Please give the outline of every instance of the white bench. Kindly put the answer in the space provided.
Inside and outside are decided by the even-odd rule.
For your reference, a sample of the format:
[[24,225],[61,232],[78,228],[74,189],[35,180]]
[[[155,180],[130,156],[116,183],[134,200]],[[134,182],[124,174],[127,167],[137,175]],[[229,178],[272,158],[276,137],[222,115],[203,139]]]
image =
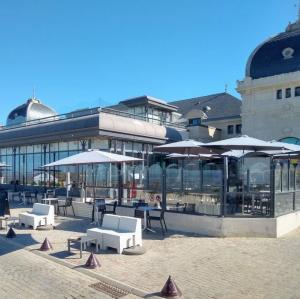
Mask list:
[[103,223],[101,228],[93,228],[87,230],[87,236],[92,237],[97,239],[102,248],[106,249],[108,247],[115,248],[120,255],[123,251],[123,249],[134,246],[138,245],[142,246],[142,232],[141,219],[137,218],[106,214],[103,219]]
[[54,225],[54,207],[53,205],[49,205],[37,203],[34,203],[33,208],[31,212],[27,212],[21,213],[19,215],[19,223],[24,225],[31,226],[35,229],[39,226],[44,225]]

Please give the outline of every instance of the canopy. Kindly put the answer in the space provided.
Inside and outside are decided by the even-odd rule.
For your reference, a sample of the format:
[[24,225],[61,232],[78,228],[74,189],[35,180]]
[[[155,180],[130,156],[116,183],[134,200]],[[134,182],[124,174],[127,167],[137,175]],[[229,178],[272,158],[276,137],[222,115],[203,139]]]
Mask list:
[[276,141],[272,140],[274,141],[269,142],[273,145],[284,147],[286,149],[290,151],[296,152],[300,152],[300,145],[285,143]]
[[[90,165],[105,163],[119,163],[120,168],[121,167],[120,163],[127,162],[142,161],[142,159],[121,155],[111,153],[97,150],[87,150],[89,151],[82,152],[60,160],[47,164],[41,167],[69,166],[80,165],[87,165],[92,164]],[[121,172],[121,168],[118,169],[119,174],[118,191],[118,201],[121,202],[122,183]],[[94,198],[96,197],[95,188],[95,175],[93,170],[93,190]],[[94,222],[95,202],[94,201],[92,213],[92,222]]]
[[168,157],[166,158],[171,159],[196,159],[200,160],[209,159],[218,158],[218,156],[215,156],[211,154],[197,154],[199,155],[193,154],[190,155],[186,154],[181,154],[173,153],[166,156]]
[[81,165],[107,163],[118,163],[127,162],[142,161],[142,159],[132,157],[123,155],[120,155],[112,153],[96,150],[87,150],[89,151],[82,152],[63,159],[44,165],[43,167],[67,166],[76,165]]
[[273,144],[270,142],[265,141],[244,135],[242,135],[244,136],[231,138],[214,142],[207,143],[202,145],[204,147],[208,147],[214,149],[214,148],[218,149],[231,150],[244,150],[257,151],[278,150],[285,150],[289,149],[284,145],[281,145]]
[[205,144],[203,143],[198,141],[192,140],[186,140],[182,141],[166,144],[159,146],[154,147],[154,151],[158,152],[169,153],[173,153],[190,155],[191,154],[195,155],[204,154],[214,154],[214,151],[208,148],[201,147]]

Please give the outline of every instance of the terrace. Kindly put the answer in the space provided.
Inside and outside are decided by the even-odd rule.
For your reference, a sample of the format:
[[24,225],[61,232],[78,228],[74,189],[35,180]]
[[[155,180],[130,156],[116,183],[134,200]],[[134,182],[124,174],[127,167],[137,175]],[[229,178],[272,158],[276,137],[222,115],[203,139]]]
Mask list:
[[[275,298],[292,297],[298,295],[299,276],[298,271],[300,255],[298,249],[300,245],[300,233],[298,229],[292,234],[280,239],[258,238],[211,238],[194,234],[185,234],[173,231],[166,234],[164,239],[160,234],[143,233],[145,254],[137,256],[118,255],[114,250],[102,251],[96,255],[101,264],[100,268],[86,271],[91,272],[91,282],[96,279],[103,280],[119,281],[134,288],[143,290],[146,298],[160,291],[168,275],[172,275],[186,299],[200,296],[206,298]],[[85,230],[90,227],[90,219],[56,216],[57,225],[55,230],[43,231],[16,227],[15,231],[17,235],[12,241],[32,254],[32,259],[38,254],[71,268],[75,271],[81,269],[87,259],[89,252],[85,252],[80,260],[78,250],[72,248],[72,253],[67,253],[67,238],[84,234]],[[53,245],[53,250],[42,253],[38,250],[46,236]],[[31,207],[18,207],[11,208],[12,217]],[[0,231],[2,238],[6,234],[5,230]]]

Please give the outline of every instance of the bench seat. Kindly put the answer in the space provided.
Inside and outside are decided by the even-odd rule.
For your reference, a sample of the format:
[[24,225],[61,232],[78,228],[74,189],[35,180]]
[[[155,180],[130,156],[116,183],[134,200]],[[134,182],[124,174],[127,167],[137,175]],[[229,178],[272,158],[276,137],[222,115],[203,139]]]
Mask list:
[[142,238],[141,219],[130,217],[121,216],[113,215],[104,215],[102,228],[93,228],[87,230],[87,236],[96,238],[101,245],[102,248],[106,248],[108,247],[115,248],[120,255],[123,251],[123,249],[134,246],[138,245],[142,246]]

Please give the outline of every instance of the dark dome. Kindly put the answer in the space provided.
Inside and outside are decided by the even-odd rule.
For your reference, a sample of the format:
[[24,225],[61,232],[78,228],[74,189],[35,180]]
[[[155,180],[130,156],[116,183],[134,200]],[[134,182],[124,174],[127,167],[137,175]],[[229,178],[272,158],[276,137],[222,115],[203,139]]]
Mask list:
[[54,110],[47,106],[41,103],[40,100],[36,99],[29,99],[26,103],[20,106],[19,106],[10,112],[7,119],[6,125],[11,126],[9,125],[14,125],[29,121],[55,116],[58,114],[54,111]]
[[285,32],[279,34],[267,40],[258,46],[252,53],[248,60],[246,70],[246,76],[255,79],[277,75],[291,72],[300,71],[300,21],[289,25]]

